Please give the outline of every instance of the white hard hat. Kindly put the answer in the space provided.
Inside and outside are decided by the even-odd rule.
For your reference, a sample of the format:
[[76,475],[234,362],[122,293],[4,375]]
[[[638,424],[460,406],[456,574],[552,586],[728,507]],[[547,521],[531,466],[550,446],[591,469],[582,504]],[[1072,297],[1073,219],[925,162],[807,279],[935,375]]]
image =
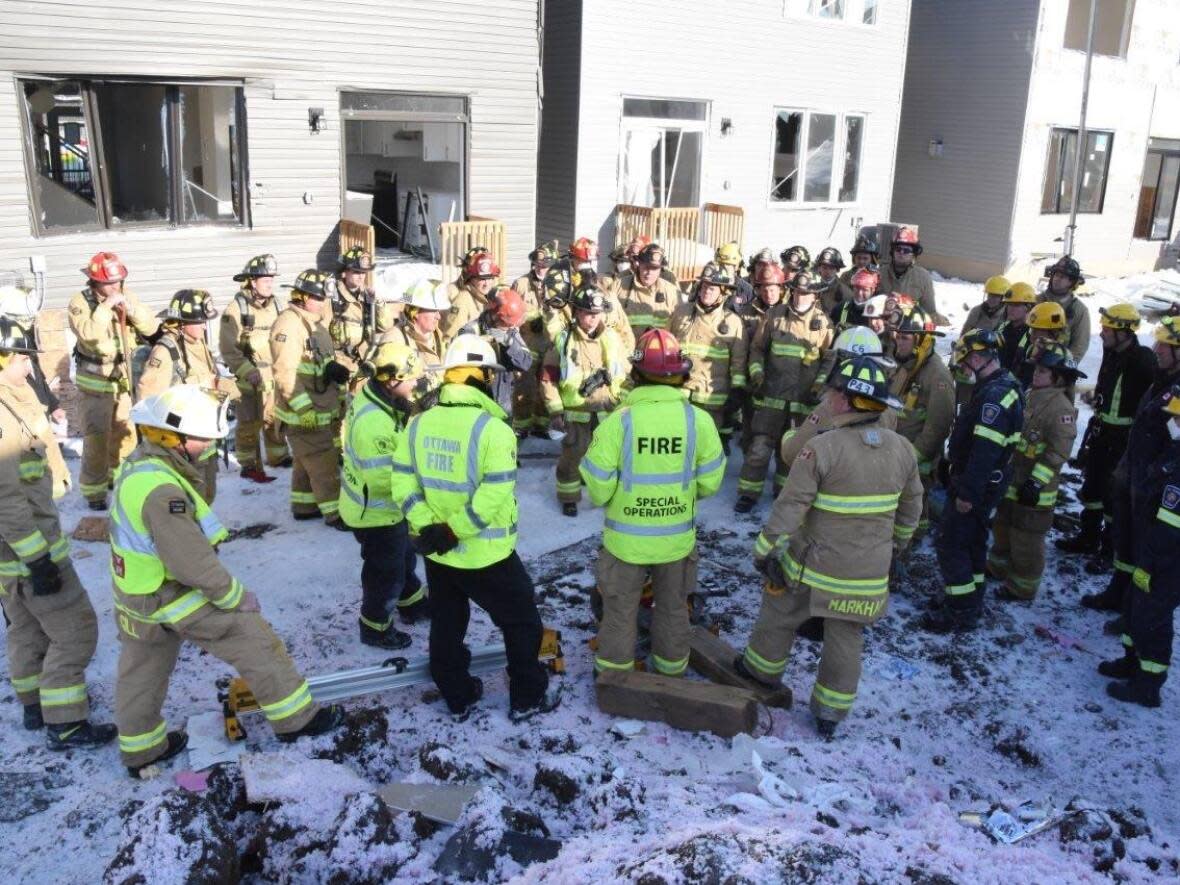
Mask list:
[[222,439],[228,435],[227,404],[218,397],[196,385],[184,384],[174,386],[157,395],[145,398],[134,405],[130,413],[131,423],[173,431],[184,436],[202,439]]
[[497,363],[495,352],[489,343],[478,335],[467,333],[457,336],[448,347],[444,356],[443,368],[471,367],[484,368],[503,371],[504,367]]
[[437,281],[426,278],[420,278],[407,287],[402,298],[405,304],[423,310],[444,311],[450,309],[451,305],[443,285]]
[[863,326],[851,326],[839,334],[833,344],[833,348],[843,359],[849,356],[862,355],[869,356],[883,368],[892,368],[897,364],[891,358],[884,356],[880,339],[871,329]]
[[25,318],[33,315],[37,312],[31,301],[31,293],[15,285],[0,286],[0,313],[8,316]]
[[887,304],[889,296],[882,294],[878,294],[873,296],[864,303],[863,316],[867,318],[885,318],[887,311]]

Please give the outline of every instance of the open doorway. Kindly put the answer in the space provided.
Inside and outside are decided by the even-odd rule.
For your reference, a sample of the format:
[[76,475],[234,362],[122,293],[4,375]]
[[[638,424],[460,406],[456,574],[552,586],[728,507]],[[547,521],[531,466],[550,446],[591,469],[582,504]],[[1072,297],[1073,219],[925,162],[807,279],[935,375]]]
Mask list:
[[461,96],[367,92],[342,92],[341,97],[344,148],[345,218],[374,225],[377,248],[404,252],[433,260],[437,259],[437,232],[439,223],[466,219],[467,145],[467,100]]

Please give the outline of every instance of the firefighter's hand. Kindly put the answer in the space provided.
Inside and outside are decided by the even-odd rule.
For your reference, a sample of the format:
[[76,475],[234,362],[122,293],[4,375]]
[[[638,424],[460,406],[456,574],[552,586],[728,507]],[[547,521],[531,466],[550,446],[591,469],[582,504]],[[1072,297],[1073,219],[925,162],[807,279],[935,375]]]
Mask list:
[[1021,505],[1033,507],[1038,505],[1041,493],[1045,485],[1031,478],[1024,482],[1017,494],[1017,500]]
[[343,385],[348,383],[351,377],[351,371],[345,366],[335,361],[330,361],[324,367],[322,374],[323,380],[327,383],[333,383],[339,385]]
[[126,299],[123,293],[117,293],[106,298],[102,303],[111,310],[122,308],[125,310],[126,304]]
[[774,555],[755,560],[755,567],[767,580],[771,586],[784,589],[787,585],[787,578],[778,557]]
[[50,557],[48,553],[27,564],[30,574],[33,596],[46,596],[56,594],[62,589],[63,584],[59,566]]
[[549,429],[559,432],[566,432],[566,421],[563,413],[557,413],[551,416],[549,424]]
[[67,415],[64,409],[59,407],[59,408],[53,411],[50,415],[51,420],[55,423],[60,423],[66,420]]
[[261,607],[257,595],[250,591],[246,591],[243,595],[237,610],[244,612],[261,612]]
[[759,396],[764,392],[765,384],[765,376],[761,373],[750,376],[750,393],[755,396]]
[[319,418],[315,410],[310,408],[298,415],[299,421],[299,426],[306,429],[313,429],[319,426]]
[[956,511],[961,514],[966,514],[971,512],[974,506],[971,502],[961,498],[956,497],[955,504]]
[[258,387],[262,385],[263,381],[262,373],[256,368],[246,373],[246,380],[251,386]]
[[421,555],[444,554],[458,546],[459,541],[447,523],[434,523],[423,528],[415,542],[415,547]]

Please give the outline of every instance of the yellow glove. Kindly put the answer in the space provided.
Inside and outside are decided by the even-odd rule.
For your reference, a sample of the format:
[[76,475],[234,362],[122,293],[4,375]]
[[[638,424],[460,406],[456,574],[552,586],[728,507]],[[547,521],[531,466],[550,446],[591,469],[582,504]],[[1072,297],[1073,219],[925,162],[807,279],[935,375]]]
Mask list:
[[1135,586],[1145,592],[1150,592],[1150,583],[1151,577],[1149,573],[1137,567],[1132,574],[1132,580]]

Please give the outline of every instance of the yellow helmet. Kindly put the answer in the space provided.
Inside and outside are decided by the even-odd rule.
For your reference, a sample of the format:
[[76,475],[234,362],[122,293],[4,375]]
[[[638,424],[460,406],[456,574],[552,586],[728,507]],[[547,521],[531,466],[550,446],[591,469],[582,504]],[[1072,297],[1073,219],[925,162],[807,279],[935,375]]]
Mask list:
[[997,295],[1002,296],[1006,295],[1011,287],[1010,283],[1006,277],[999,275],[995,275],[987,279],[984,285],[985,294],[991,296]]
[[1173,416],[1180,416],[1180,384],[1174,384],[1170,390],[1168,396],[1163,405],[1163,410]]
[[714,261],[718,264],[728,266],[739,266],[742,261],[742,257],[740,249],[736,242],[728,242],[718,247],[715,252]]
[[385,342],[378,346],[371,361],[375,376],[382,381],[394,380],[399,381],[410,381],[421,377],[424,371],[423,364],[417,350],[401,342]]
[[1154,340],[1172,347],[1180,347],[1180,316],[1166,316],[1161,319],[1154,332]]
[[1126,331],[1136,331],[1140,324],[1141,318],[1137,309],[1129,303],[1121,302],[1115,304],[1108,308],[1100,308],[1100,325],[1104,328]]
[[1023,282],[1019,282],[1011,285],[1003,300],[1005,304],[1016,304],[1035,305],[1037,301],[1037,297],[1035,291],[1031,285]]
[[1027,319],[1027,324],[1030,328],[1053,331],[1060,331],[1066,329],[1066,317],[1064,309],[1056,302],[1048,301],[1035,305],[1030,312]]

